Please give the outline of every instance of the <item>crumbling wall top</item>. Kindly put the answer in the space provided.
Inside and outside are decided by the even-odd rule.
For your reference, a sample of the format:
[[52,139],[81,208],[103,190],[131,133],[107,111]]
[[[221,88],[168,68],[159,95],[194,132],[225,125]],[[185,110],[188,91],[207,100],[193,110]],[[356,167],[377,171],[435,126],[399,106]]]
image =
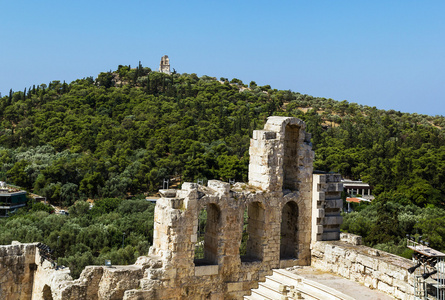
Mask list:
[[310,142],[310,135],[305,132],[306,124],[298,118],[290,117],[273,116],[268,118],[263,130],[254,130],[249,149],[250,160],[249,165],[249,184],[265,191],[280,191],[288,189],[293,191],[302,190],[310,191],[310,184],[313,167],[312,165],[314,157]]
[[287,125],[295,125],[304,130],[306,129],[306,124],[301,120],[297,118],[292,117],[272,116],[267,118],[268,119],[265,125],[264,130],[271,131],[279,133],[281,138],[284,138],[285,129]]

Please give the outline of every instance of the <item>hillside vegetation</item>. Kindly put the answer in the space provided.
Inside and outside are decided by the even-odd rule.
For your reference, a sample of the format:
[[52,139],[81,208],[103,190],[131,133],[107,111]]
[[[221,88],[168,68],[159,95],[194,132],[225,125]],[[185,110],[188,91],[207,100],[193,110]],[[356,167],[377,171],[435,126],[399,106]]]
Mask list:
[[[215,78],[193,74],[163,74],[140,66],[134,69],[120,65],[116,71],[101,73],[96,79],[86,78],[67,83],[58,81],[34,86],[19,92],[12,92],[0,99],[0,180],[16,184],[45,197],[53,204],[69,207],[80,199],[93,199],[126,198],[143,193],[154,193],[161,187],[164,178],[177,182],[215,179],[247,181],[249,139],[254,129],[261,129],[269,115],[294,116],[305,121],[316,153],[315,169],[342,173],[344,177],[366,181],[375,187],[376,202],[368,207],[345,217],[344,229],[363,234],[368,245],[394,244],[392,251],[398,253],[405,233],[430,235],[436,247],[445,249],[444,233],[437,231],[445,227],[445,131],[445,118],[381,110],[377,108],[304,95],[296,92],[273,89],[269,86],[258,86],[253,81],[246,85],[238,79]],[[74,239],[65,242],[79,250],[61,250],[60,255],[69,257],[81,253],[91,252],[95,258],[101,257],[101,252],[120,248],[119,241],[93,246]],[[22,235],[22,241],[34,241],[39,238],[55,245],[54,237],[46,232],[39,235]],[[70,216],[65,218],[86,226],[93,226],[97,216],[88,214],[83,221]],[[116,216],[117,206],[97,220],[107,224]],[[34,211],[29,226],[37,226],[33,232],[43,232],[33,218],[44,218],[43,213]],[[0,237],[0,243],[9,243],[15,235],[3,233]],[[0,221],[7,232],[14,218]],[[381,223],[383,216],[389,216],[392,223]],[[431,215],[435,221],[431,224],[423,222]],[[387,230],[372,229],[374,225],[388,227]],[[59,219],[49,214],[46,218]]]

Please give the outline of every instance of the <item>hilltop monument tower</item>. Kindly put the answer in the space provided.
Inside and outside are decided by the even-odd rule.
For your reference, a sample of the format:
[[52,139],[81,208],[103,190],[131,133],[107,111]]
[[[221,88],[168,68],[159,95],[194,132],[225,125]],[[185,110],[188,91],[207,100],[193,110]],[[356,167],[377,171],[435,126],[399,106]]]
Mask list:
[[161,59],[160,63],[159,72],[169,74],[169,75],[171,74],[170,69],[169,57],[166,55],[164,55]]

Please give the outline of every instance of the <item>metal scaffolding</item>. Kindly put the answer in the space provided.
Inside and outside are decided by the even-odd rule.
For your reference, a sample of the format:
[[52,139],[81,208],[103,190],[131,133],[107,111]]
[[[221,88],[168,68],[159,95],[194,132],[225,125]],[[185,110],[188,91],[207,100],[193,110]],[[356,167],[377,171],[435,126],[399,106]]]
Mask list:
[[416,265],[408,269],[408,272],[412,274],[413,278],[415,299],[440,300],[445,300],[445,254],[430,247],[419,238],[417,243],[413,237],[409,237],[407,241],[407,247],[414,251],[413,260]]

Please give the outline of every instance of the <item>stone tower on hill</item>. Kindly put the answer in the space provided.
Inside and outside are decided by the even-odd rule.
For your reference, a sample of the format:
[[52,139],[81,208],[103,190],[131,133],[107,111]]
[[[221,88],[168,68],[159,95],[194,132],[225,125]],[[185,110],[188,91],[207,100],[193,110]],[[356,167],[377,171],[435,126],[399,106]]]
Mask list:
[[170,70],[170,66],[169,59],[167,55],[164,55],[161,59],[160,63],[159,72],[169,74],[169,75],[171,74]]

